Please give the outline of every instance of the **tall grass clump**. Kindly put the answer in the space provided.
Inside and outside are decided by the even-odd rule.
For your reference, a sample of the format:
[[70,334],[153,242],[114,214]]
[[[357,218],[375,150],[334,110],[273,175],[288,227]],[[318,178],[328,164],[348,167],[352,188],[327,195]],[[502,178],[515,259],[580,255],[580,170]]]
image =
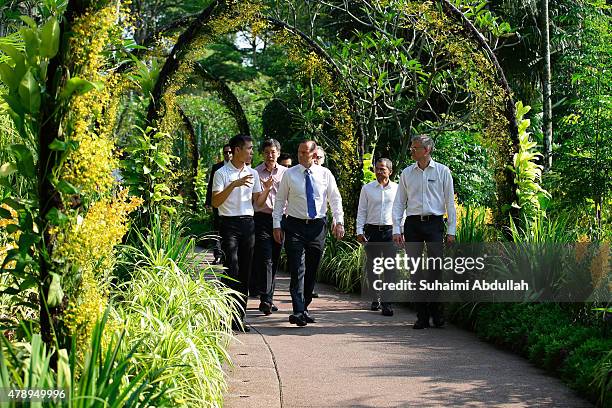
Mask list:
[[2,407],[20,407],[123,408],[127,407],[172,406],[166,398],[164,385],[158,381],[166,367],[161,366],[157,369],[137,367],[133,362],[140,346],[137,342],[130,350],[125,348],[125,330],[109,334],[105,332],[109,312],[108,308],[101,320],[96,322],[82,366],[72,353],[70,358],[66,350],[49,350],[39,334],[34,334],[29,342],[10,343],[2,336],[2,353],[0,353],[0,388],[7,390],[22,389],[35,389],[52,391],[51,397],[39,394],[38,398],[21,400],[17,398],[4,400]]
[[340,290],[347,293],[359,291],[365,258],[365,252],[362,245],[352,240],[338,241],[329,234],[326,239],[325,252],[323,255],[317,279],[323,281],[333,284]]
[[226,385],[222,367],[223,363],[229,360],[227,349],[232,336],[231,322],[239,307],[232,296],[233,291],[216,279],[215,271],[209,266],[200,267],[194,255],[194,240],[181,236],[185,229],[172,220],[163,225],[158,218],[153,218],[150,229],[143,233],[136,231],[137,245],[126,246],[127,258],[131,265],[130,272],[131,280],[118,285],[116,290],[118,319],[125,322],[128,346],[139,343],[141,352],[133,357],[142,370],[156,370],[169,366],[159,380],[168,388],[165,396],[178,406],[221,406]]

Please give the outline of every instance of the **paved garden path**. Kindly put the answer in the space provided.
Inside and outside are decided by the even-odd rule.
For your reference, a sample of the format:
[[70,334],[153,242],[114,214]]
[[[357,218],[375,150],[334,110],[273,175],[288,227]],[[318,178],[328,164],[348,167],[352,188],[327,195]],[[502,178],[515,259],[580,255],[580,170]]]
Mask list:
[[258,301],[250,298],[247,320],[252,332],[238,335],[230,350],[235,367],[228,368],[229,389],[224,403],[229,408],[326,407],[434,407],[445,406],[484,407],[582,407],[591,405],[578,397],[557,379],[534,367],[525,359],[482,342],[472,333],[450,326],[443,329],[412,330],[411,326],[416,316],[408,309],[396,308],[394,317],[383,317],[380,313],[367,310],[368,303],[355,296],[339,294],[330,287],[318,284],[317,289],[322,297],[314,300],[310,308],[317,322],[301,328],[291,325],[287,321],[291,308],[287,275],[277,278],[276,304],[281,311],[266,317],[257,310]]

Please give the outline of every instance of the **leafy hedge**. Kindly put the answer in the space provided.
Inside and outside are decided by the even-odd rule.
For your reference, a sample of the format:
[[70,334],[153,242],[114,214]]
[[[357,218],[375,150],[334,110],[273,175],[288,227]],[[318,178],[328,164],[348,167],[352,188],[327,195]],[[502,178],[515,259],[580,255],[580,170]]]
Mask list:
[[453,321],[461,326],[474,330],[479,337],[498,346],[515,352],[527,358],[537,366],[556,375],[581,394],[602,407],[612,407],[612,320],[608,314],[599,319],[590,310],[587,305],[541,303],[536,304],[502,303],[504,304],[452,305],[451,314]]

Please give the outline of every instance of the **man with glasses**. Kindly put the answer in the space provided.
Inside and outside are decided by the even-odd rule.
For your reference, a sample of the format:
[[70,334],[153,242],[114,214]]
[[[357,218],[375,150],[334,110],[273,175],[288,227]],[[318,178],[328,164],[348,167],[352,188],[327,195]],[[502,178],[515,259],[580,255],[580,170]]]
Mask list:
[[325,152],[323,148],[319,146],[317,146],[317,150],[316,155],[314,159],[314,163],[318,165],[323,166],[325,161]]
[[[209,209],[212,205],[212,188],[214,176],[215,173],[232,159],[232,151],[229,144],[225,144],[223,147],[223,160],[217,163],[212,166],[208,182],[205,204]],[[222,264],[222,258],[221,243],[219,239],[215,239],[213,250],[214,259],[213,264]],[[218,235],[220,229],[218,209],[214,207],[212,208],[213,214],[213,227]]]
[[[393,206],[393,241],[398,245],[406,245],[406,252],[409,257],[421,257],[425,243],[428,257],[442,257],[446,229],[446,243],[454,242],[456,227],[456,211],[454,201],[454,191],[452,175],[448,167],[434,161],[431,156],[434,146],[433,140],[427,135],[418,135],[411,138],[411,156],[415,163],[405,168],[401,174],[397,193]],[[430,316],[435,327],[444,327],[443,312],[436,293],[428,293],[426,297],[420,296],[415,303],[417,314],[417,320],[412,329],[422,329],[430,327]],[[416,284],[423,279],[430,281],[442,279],[442,271],[435,267],[430,270],[419,269],[414,276]],[[401,232],[401,224],[405,211],[406,215],[403,236]],[[445,227],[443,216],[445,213],[449,216]]]

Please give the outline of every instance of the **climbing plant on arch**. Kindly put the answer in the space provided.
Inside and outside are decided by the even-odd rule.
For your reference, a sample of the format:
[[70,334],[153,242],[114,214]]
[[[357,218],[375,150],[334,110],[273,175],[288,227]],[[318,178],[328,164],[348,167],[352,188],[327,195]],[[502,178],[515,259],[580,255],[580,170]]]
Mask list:
[[148,121],[165,132],[179,121],[176,117],[177,107],[175,96],[177,92],[187,85],[185,81],[189,73],[196,67],[205,46],[220,36],[249,27],[253,35],[264,32],[271,34],[273,43],[286,47],[289,61],[298,67],[298,80],[307,81],[316,81],[324,92],[325,107],[329,112],[327,123],[336,136],[319,140],[326,150],[330,161],[330,166],[335,172],[343,198],[349,231],[353,226],[354,213],[361,180],[361,163],[363,136],[360,125],[356,118],[354,98],[344,83],[341,73],[333,61],[322,48],[304,34],[282,22],[265,16],[263,7],[259,2],[215,1],[194,20],[178,39],[161,72],[152,97],[148,112]]
[[[369,147],[377,144],[381,129],[397,138],[391,141],[393,155],[401,164],[409,160],[408,148],[410,134],[427,133],[435,137],[449,131],[461,129],[481,134],[481,139],[492,151],[494,159],[492,164],[497,184],[498,209],[507,209],[511,203],[516,201],[513,175],[507,168],[518,145],[517,130],[513,97],[503,72],[483,33],[494,39],[508,29],[507,25],[499,24],[482,10],[477,10],[467,2],[442,0],[425,2],[405,0],[369,1],[359,0],[355,2],[347,1],[331,4],[329,13],[342,13],[350,18],[358,27],[350,38],[332,48],[332,54],[340,63],[345,76],[359,96],[359,111],[366,130],[366,141]],[[507,220],[507,212],[497,211],[498,221]],[[480,22],[477,29],[472,21]],[[357,7],[360,11],[358,16],[354,13]]]

